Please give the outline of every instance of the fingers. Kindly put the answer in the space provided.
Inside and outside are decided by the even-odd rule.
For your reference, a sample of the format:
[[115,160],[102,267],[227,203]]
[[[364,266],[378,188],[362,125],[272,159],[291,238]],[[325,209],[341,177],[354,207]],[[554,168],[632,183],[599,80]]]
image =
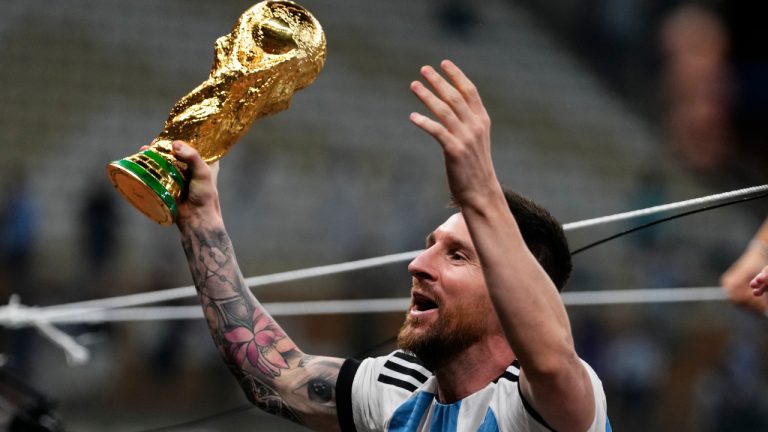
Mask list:
[[477,114],[485,114],[486,111],[476,87],[468,77],[464,74],[462,70],[449,60],[445,60],[441,62],[441,67],[446,74],[451,80],[456,90],[460,93],[471,110]]
[[430,66],[423,66],[420,72],[425,81],[433,89],[434,93],[418,81],[412,82],[411,89],[430,111],[450,127],[451,123],[457,120],[466,121],[478,115],[487,115],[476,87],[454,63],[445,59],[440,66],[448,80]]
[[441,69],[445,77],[430,66],[423,66],[420,71],[424,82],[416,81],[412,82],[410,88],[417,97],[434,116],[433,120],[419,113],[412,113],[410,119],[415,125],[431,135],[439,142],[448,155],[459,151],[469,144],[488,141],[490,125],[490,119],[485,109],[475,86],[457,66],[448,60],[444,60],[441,64]]
[[758,296],[763,295],[766,291],[766,286],[768,282],[768,267],[766,267],[752,279],[750,283],[750,288],[752,288],[753,295]]
[[209,173],[210,171],[206,163],[202,159],[196,149],[195,149],[182,141],[176,141],[172,142],[173,155],[180,161],[186,164],[192,172],[195,177],[205,173]]
[[411,87],[414,92],[429,110],[437,117],[446,124],[449,125],[468,118],[473,114],[462,93],[434,69],[430,66],[423,66],[420,71],[424,81],[430,85],[434,92],[428,90],[425,86],[418,82],[414,82]]
[[410,120],[417,126],[432,136],[440,142],[445,143],[451,139],[451,135],[443,125],[421,114],[415,112],[410,114]]
[[432,120],[419,113],[412,113],[411,120],[415,124],[433,136],[445,145],[450,145],[451,134],[460,128],[461,123],[452,108],[428,89],[420,81],[413,81],[410,87],[412,91],[428,110],[432,112],[438,120],[439,123]]
[[178,225],[183,228],[193,221],[200,221],[204,220],[220,222],[220,207],[218,199],[217,182],[218,162],[209,166],[201,157],[196,149],[184,142],[176,140],[172,144],[173,156],[181,162],[186,164],[190,174],[186,196],[178,206]]
[[220,165],[218,160],[209,165],[208,166],[211,174],[212,180],[214,187],[217,187],[217,181],[219,169]]

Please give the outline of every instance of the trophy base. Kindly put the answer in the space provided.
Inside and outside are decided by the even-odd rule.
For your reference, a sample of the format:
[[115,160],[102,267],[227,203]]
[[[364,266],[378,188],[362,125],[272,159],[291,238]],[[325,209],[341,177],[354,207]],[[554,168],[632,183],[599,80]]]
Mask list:
[[161,154],[151,150],[147,150],[110,163],[107,167],[108,176],[115,187],[130,203],[149,218],[162,225],[168,226],[175,222],[177,215],[177,204],[184,189],[185,182],[181,173],[173,163]]

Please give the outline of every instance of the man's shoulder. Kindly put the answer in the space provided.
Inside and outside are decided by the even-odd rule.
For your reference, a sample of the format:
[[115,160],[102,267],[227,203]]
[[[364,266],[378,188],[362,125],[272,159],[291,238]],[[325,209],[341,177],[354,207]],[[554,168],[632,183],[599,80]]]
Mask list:
[[432,375],[432,373],[416,356],[401,350],[396,350],[386,355],[367,359],[362,362],[361,367],[367,368],[369,376],[379,383],[385,386],[391,386],[412,392],[423,386]]

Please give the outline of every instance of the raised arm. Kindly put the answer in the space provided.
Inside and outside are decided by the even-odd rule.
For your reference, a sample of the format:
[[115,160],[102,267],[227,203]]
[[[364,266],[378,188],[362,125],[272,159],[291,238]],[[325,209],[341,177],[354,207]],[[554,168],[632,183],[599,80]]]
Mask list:
[[421,74],[431,90],[419,81],[412,82],[411,89],[437,120],[415,113],[411,114],[411,121],[436,139],[442,145],[450,189],[465,219],[480,260],[490,296],[507,338],[521,365],[520,385],[525,398],[556,431],[583,431],[588,429],[595,415],[594,395],[588,373],[575,352],[569,323],[563,304],[553,283],[527,248],[513,216],[508,208],[494,170],[491,155],[490,120],[474,85],[451,61],[442,61],[441,67],[448,81],[430,66],[422,67]]
[[191,177],[188,198],[179,205],[179,217],[177,223],[196,289],[213,339],[224,361],[239,382],[249,400],[263,410],[317,430],[338,430],[335,401],[335,384],[342,361],[336,358],[310,356],[303,353],[266,311],[246,286],[236,260],[231,241],[225,229],[220,209],[216,184],[218,163],[208,167],[193,148],[178,141],[173,143],[174,155],[189,166]]
[[764,266],[768,265],[768,219],[766,219],[750,241],[742,254],[729,268],[722,276],[720,282],[724,291],[728,296],[731,302],[757,313],[762,314],[768,313],[768,299],[764,296],[755,296],[749,282]]

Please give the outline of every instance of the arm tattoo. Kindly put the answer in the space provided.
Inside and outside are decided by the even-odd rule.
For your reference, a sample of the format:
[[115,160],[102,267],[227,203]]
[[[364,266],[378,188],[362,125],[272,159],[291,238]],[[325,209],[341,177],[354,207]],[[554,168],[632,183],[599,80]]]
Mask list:
[[318,360],[313,356],[304,356],[300,362],[298,367],[311,369],[308,374],[307,378],[296,387],[293,392],[307,397],[309,401],[323,405],[329,408],[335,408],[335,385],[339,370],[341,366],[339,362],[325,359]]
[[247,376],[241,382],[241,386],[244,390],[249,400],[256,406],[267,413],[279,416],[299,424],[304,424],[301,420],[291,408],[287,405],[276,391],[267,386],[263,385],[257,381],[251,376]]
[[236,376],[250,401],[267,412],[301,423],[297,415],[285,402],[276,390],[275,379],[291,366],[287,363],[297,348],[253,296],[246,286],[236,261],[230,239],[223,229],[207,230],[188,225],[182,232],[182,242],[196,288],[214,340],[228,367]]

